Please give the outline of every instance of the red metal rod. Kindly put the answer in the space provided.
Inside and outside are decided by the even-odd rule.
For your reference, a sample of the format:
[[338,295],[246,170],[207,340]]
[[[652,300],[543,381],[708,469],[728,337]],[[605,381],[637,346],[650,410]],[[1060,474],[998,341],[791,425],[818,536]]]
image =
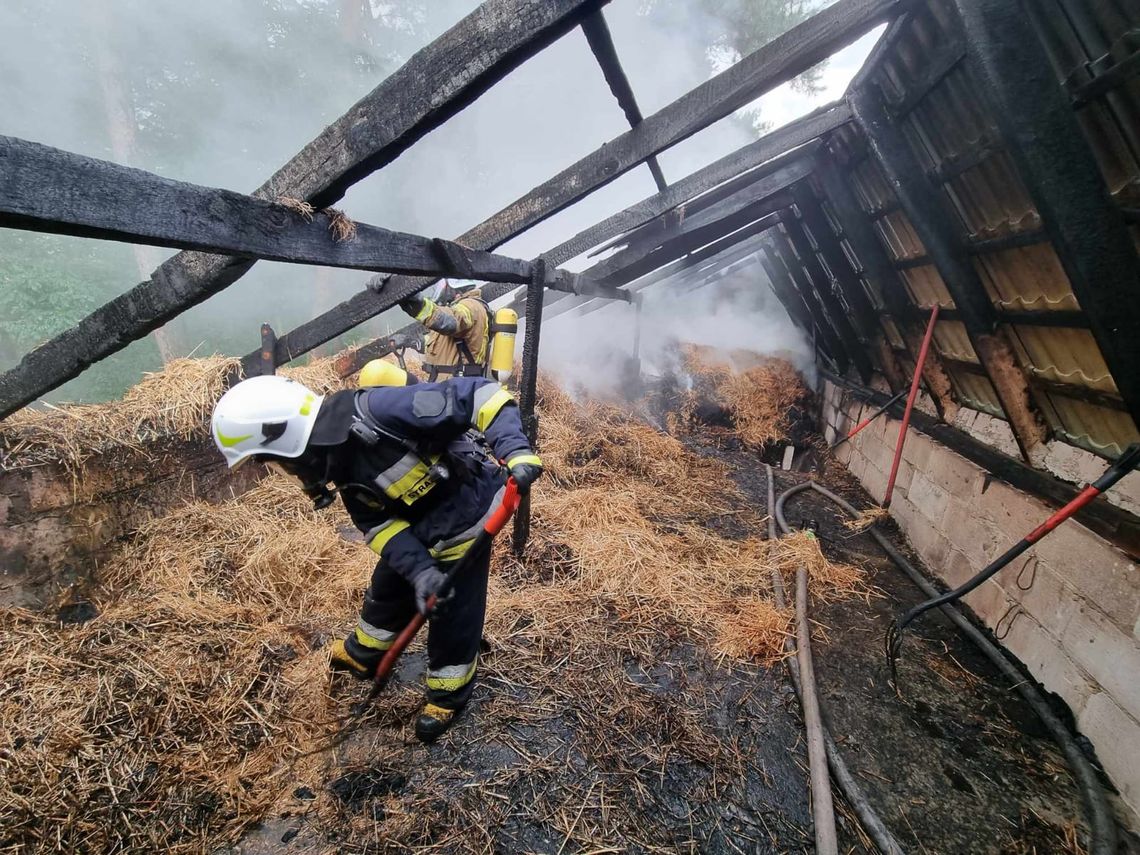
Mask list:
[[908,393],[905,391],[900,391],[889,400],[872,415],[864,419],[851,429],[848,434],[830,446],[831,450],[834,450],[845,442],[847,442],[873,422],[903,397]]
[[889,507],[892,497],[910,420],[922,377],[922,373],[932,338],[934,328],[939,314],[940,306],[936,303],[933,308],[919,353],[896,446],[895,453],[882,506]]

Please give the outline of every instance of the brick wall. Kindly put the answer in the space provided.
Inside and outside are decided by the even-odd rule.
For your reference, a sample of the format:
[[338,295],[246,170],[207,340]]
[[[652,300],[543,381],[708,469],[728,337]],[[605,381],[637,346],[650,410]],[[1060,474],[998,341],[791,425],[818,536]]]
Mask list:
[[[1120,551],[1078,523],[1069,521],[964,600],[1048,690],[1055,692],[1069,704],[1080,729],[1097,748],[1099,759],[1120,791],[1133,829],[1140,828],[1140,569]],[[1039,524],[1053,511],[1043,502],[996,480],[988,481],[985,470],[912,428],[908,434],[890,512],[927,567],[951,587],[962,583]],[[883,499],[900,422],[885,416],[836,451],[839,458],[877,500]],[[836,385],[824,382],[821,398],[824,434],[830,443],[870,411]],[[1134,490],[1138,475],[1131,475],[1124,484]],[[1085,477],[1093,479],[1104,469],[1104,463]]]

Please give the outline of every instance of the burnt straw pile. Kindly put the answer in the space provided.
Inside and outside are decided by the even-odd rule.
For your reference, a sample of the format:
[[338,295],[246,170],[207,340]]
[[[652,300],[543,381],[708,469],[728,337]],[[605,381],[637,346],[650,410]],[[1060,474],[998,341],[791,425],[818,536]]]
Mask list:
[[[768,550],[763,518],[738,495],[722,465],[612,405],[573,399],[546,377],[540,385],[540,449],[549,471],[535,491],[532,539],[521,561],[497,543],[485,635],[490,645],[472,708],[443,744],[427,750],[413,741],[408,724],[419,702],[420,647],[406,655],[399,678],[343,744],[334,739],[364,687],[327,671],[327,642],[350,628],[372,566],[371,553],[345,535],[349,520],[335,508],[316,514],[296,486],[274,475],[224,504],[188,503],[149,522],[103,568],[90,598],[93,618],[62,626],[53,614],[14,609],[0,611],[4,655],[0,670],[0,851],[216,852],[259,826],[277,842],[302,834],[314,851],[479,851],[606,847],[677,848],[724,833],[742,789],[767,774],[755,764],[762,733],[741,728],[735,712],[757,674],[747,663],[771,664],[781,657],[791,615],[776,608],[769,593],[772,561],[791,572],[804,549]],[[790,367],[757,364],[743,373],[719,368],[710,386],[725,402],[771,400],[769,423],[740,420],[741,440],[751,445],[780,438],[788,401],[805,393]],[[811,562],[814,594],[823,598],[865,593],[858,569]],[[48,443],[47,415],[34,415],[16,428],[25,441]],[[79,467],[87,451],[68,446],[57,455]],[[802,826],[781,830],[778,810],[769,837],[803,834]]]

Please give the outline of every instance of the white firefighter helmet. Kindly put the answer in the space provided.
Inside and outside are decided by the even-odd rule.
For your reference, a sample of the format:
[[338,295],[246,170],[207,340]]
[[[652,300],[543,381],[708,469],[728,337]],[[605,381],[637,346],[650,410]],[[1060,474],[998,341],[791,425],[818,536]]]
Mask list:
[[253,455],[264,454],[285,458],[298,458],[304,451],[313,429],[323,399],[302,384],[284,377],[274,375],[253,377],[240,382],[226,392],[214,408],[211,427],[214,440],[232,470]]

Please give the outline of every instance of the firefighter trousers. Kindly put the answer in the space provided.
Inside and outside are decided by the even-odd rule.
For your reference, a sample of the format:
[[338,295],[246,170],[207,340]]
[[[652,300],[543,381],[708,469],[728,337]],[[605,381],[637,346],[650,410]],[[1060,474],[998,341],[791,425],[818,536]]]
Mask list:
[[[452,595],[428,622],[428,667],[426,675],[427,700],[443,708],[458,709],[466,703],[474,687],[485,615],[491,550],[489,544],[455,577]],[[416,614],[414,590],[410,583],[381,560],[375,567],[361,614],[361,623],[370,631],[393,639]],[[439,568],[446,573],[450,568],[446,563]]]

